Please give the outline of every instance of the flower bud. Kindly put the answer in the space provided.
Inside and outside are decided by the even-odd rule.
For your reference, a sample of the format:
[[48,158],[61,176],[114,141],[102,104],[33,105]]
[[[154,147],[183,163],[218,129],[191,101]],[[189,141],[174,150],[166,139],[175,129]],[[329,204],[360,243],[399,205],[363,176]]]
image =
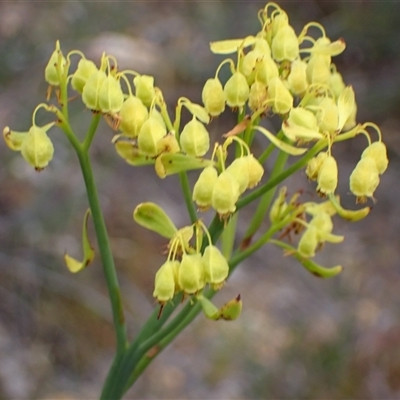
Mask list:
[[304,108],[300,107],[296,107],[291,109],[287,122],[293,125],[303,127],[311,130],[318,131],[318,126],[317,119],[314,113]]
[[154,77],[146,75],[135,76],[133,82],[136,89],[136,95],[143,103],[146,107],[150,107],[151,104],[155,95],[154,82]]
[[233,213],[236,209],[235,205],[240,195],[239,190],[239,184],[232,176],[229,172],[223,171],[218,177],[215,183],[212,195],[212,207],[221,215],[225,215],[229,213]]
[[289,24],[280,28],[277,32],[275,36],[273,37],[271,49],[273,58],[278,62],[285,61],[283,60],[294,61],[299,55],[299,44],[298,39],[293,29]]
[[229,78],[224,87],[224,91],[226,99],[226,103],[233,108],[239,107],[243,107],[248,99],[249,95],[249,87],[245,76],[241,72],[237,71]]
[[256,80],[261,81],[264,85],[268,85],[272,79],[279,77],[279,71],[277,66],[273,59],[269,56],[265,56],[257,60],[255,67],[256,74],[255,76]]
[[331,57],[323,54],[316,53],[311,55],[310,59],[307,65],[306,71],[307,77],[309,84],[320,84],[329,85],[329,82],[331,73],[330,69]]
[[209,78],[206,82],[203,88],[202,93],[202,100],[205,107],[207,111],[211,116],[215,117],[219,115],[224,111],[225,107],[225,95],[224,90],[221,83],[219,79],[215,78]]
[[54,148],[52,143],[46,132],[49,127],[46,130],[46,127],[40,127],[33,125],[29,130],[29,131],[22,143],[21,149],[21,153],[24,159],[38,171],[39,171],[46,167],[53,157],[54,152]]
[[279,12],[275,13],[272,19],[270,28],[271,30],[272,38],[273,38],[277,35],[279,31],[289,25],[289,19],[285,11],[279,8]]
[[173,298],[176,289],[175,270],[179,268],[179,261],[170,261],[165,262],[160,268],[157,272],[155,276],[155,286],[154,290],[153,295],[159,303],[164,303]]
[[264,104],[267,99],[268,95],[267,88],[264,84],[257,80],[251,85],[250,90],[248,104],[250,109],[254,112],[263,108],[266,108]]
[[260,181],[264,173],[264,169],[260,162],[251,154],[243,157],[246,160],[247,164],[248,182],[247,189],[251,189],[255,187]]
[[298,244],[298,250],[301,256],[307,258],[311,258],[315,256],[315,253],[319,243],[318,238],[318,232],[316,226],[309,226],[304,232]]
[[138,146],[140,151],[148,155],[153,157],[158,155],[159,150],[158,145],[159,140],[165,136],[167,132],[165,126],[155,117],[151,114],[147,120],[143,124],[140,130],[138,137]]
[[178,283],[180,287],[184,292],[188,294],[192,294],[197,292],[201,290],[205,285],[204,278],[204,271],[202,255],[198,253],[194,254],[183,254],[181,263],[179,268],[178,275]]
[[24,140],[28,134],[28,132],[22,132],[12,131],[8,126],[3,129],[3,137],[5,141],[7,146],[12,150],[15,151],[20,151]]
[[362,153],[361,158],[368,157],[372,157],[376,164],[379,174],[383,174],[386,170],[388,165],[387,150],[385,145],[382,141],[377,141],[369,145]]
[[241,157],[237,158],[227,167],[225,171],[230,174],[237,182],[239,186],[239,193],[242,194],[247,188],[249,183],[248,162],[246,155],[245,157]]
[[100,88],[98,96],[98,102],[100,109],[103,113],[108,113],[115,114],[119,112],[124,102],[124,97],[119,80],[114,76],[110,74],[103,81]]
[[[66,66],[66,61],[61,52],[60,47],[59,41],[56,42],[56,47],[51,56],[45,68],[45,78],[46,82],[53,86],[59,86],[60,82],[60,77],[59,72],[63,75],[65,64]],[[61,66],[59,69],[57,64],[61,61]]]
[[197,301],[199,302],[206,317],[213,320],[217,320],[219,317],[219,311],[217,307],[207,298],[200,294],[196,296]]
[[242,309],[242,302],[241,297],[239,294],[237,297],[231,300],[224,305],[219,309],[218,318],[218,319],[229,320],[235,320],[240,316]]
[[211,166],[208,166],[201,172],[197,181],[194,186],[193,193],[193,199],[196,203],[200,210],[205,211],[211,206],[212,202],[212,195],[214,187],[218,177],[218,173],[215,167]]
[[98,71],[96,66],[93,61],[82,58],[79,62],[76,70],[72,76],[71,83],[72,88],[82,94],[84,86],[85,86],[87,81],[92,74]]
[[337,106],[335,102],[332,98],[326,97],[321,101],[319,107],[321,108],[317,114],[318,123],[320,131],[325,132],[334,133],[338,129],[339,117],[339,111]]
[[317,191],[325,195],[330,194],[334,192],[337,186],[338,180],[338,169],[336,161],[334,157],[329,154],[322,163],[321,167],[318,174],[318,182]]
[[247,79],[248,83],[252,83],[254,80],[255,68],[257,60],[263,58],[263,53],[258,50],[254,49],[248,52],[243,58],[240,66],[240,70]]
[[210,245],[205,248],[203,256],[204,275],[205,283],[211,284],[215,290],[222,286],[229,273],[229,266],[227,261],[220,251],[215,245]]
[[339,99],[338,98],[345,88],[346,87],[344,83],[342,75],[338,72],[337,71],[333,71],[330,76],[329,83],[329,85],[331,89],[335,96],[335,99]]
[[119,128],[125,136],[133,138],[137,137],[143,124],[148,118],[149,113],[147,109],[142,102],[138,97],[132,95],[127,98],[122,105],[119,115],[120,121]]
[[308,85],[306,73],[307,64],[301,60],[294,60],[291,65],[291,70],[287,80],[289,86],[289,90],[295,95],[300,95],[304,93],[307,89]]
[[325,212],[319,212],[312,218],[309,224],[311,226],[313,226],[317,228],[319,241],[323,241],[321,239],[324,235],[329,234],[331,233],[333,229],[333,225],[332,220],[329,214]]
[[177,153],[181,150],[178,142],[174,134],[170,133],[168,133],[157,142],[158,154],[165,153],[169,153],[173,154]]
[[319,173],[320,170],[323,163],[328,156],[328,153],[324,152],[319,152],[318,155],[314,157],[308,162],[306,170],[306,174],[309,180],[316,181],[318,177]]
[[272,108],[275,113],[280,114],[285,114],[289,112],[293,106],[293,98],[289,91],[282,82],[280,78],[274,78],[269,82],[268,91],[268,96],[270,100],[271,98],[272,104]]
[[187,123],[183,129],[180,136],[180,144],[184,152],[191,156],[200,157],[206,154],[209,149],[210,143],[210,139],[209,134],[204,125],[193,116],[192,120]]
[[370,156],[365,156],[360,159],[355,168],[350,176],[350,189],[352,193],[357,197],[357,202],[365,202],[367,197],[373,197],[373,194],[377,187],[380,181],[379,176],[379,171],[375,159]]
[[278,196],[274,201],[270,209],[269,216],[270,220],[273,224],[279,222],[281,219],[288,206],[286,201],[287,189],[286,187],[282,187],[279,192]]
[[82,100],[88,109],[98,111],[100,110],[99,99],[99,94],[102,84],[107,77],[106,73],[101,70],[97,70],[91,74],[83,88],[82,95]]

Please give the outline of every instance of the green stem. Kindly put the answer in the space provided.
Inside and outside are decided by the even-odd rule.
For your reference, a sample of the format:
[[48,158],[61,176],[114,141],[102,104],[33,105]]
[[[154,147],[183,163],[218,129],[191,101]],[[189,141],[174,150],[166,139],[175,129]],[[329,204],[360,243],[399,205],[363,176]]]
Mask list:
[[198,219],[197,213],[192,198],[192,193],[189,184],[187,174],[186,172],[180,172],[179,175],[180,182],[182,189],[186,206],[188,211],[191,222],[193,225]]

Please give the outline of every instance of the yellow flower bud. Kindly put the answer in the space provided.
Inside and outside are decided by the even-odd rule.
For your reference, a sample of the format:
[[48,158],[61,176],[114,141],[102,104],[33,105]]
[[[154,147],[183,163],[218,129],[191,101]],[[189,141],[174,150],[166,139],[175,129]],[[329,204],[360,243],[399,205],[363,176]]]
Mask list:
[[338,169],[336,161],[332,155],[328,155],[322,163],[318,175],[318,182],[317,191],[325,195],[329,194],[334,193],[337,186],[338,180]]
[[255,67],[255,79],[267,85],[268,85],[272,79],[279,77],[279,70],[276,64],[273,59],[269,56],[264,56],[257,60]]
[[242,309],[242,302],[241,297],[239,294],[237,297],[231,300],[222,306],[218,311],[218,315],[217,319],[221,319],[229,321],[234,320],[235,320],[240,316]]
[[153,157],[158,155],[159,149],[158,144],[159,140],[163,138],[166,135],[167,131],[164,125],[155,117],[151,114],[149,118],[144,122],[140,130],[138,137],[138,146],[140,151],[148,155]]
[[203,258],[204,273],[205,283],[211,284],[215,290],[221,287],[225,281],[229,273],[229,266],[227,261],[220,251],[215,245],[210,245],[206,247],[202,258]]
[[119,128],[123,133],[126,136],[133,138],[137,137],[143,124],[148,118],[149,113],[147,109],[142,102],[138,97],[132,95],[127,98],[122,105],[119,115],[120,121]]
[[285,86],[281,80],[281,79],[277,77],[272,79],[269,83],[268,90],[268,96],[270,100],[271,98],[272,104],[272,108],[275,113],[280,114],[285,114],[289,112],[293,106],[293,98],[289,91]]
[[257,159],[251,154],[243,157],[247,164],[248,182],[247,189],[251,189],[255,187],[260,181],[264,173],[264,169],[263,167]]
[[155,286],[154,290],[153,295],[159,303],[164,303],[173,298],[176,289],[175,270],[179,268],[179,261],[166,261],[160,268],[157,272],[155,276]]
[[11,150],[16,151],[20,151],[22,146],[22,144],[28,133],[29,132],[22,132],[12,131],[8,126],[3,129],[3,137],[6,143],[6,144]]
[[365,156],[360,159],[355,168],[350,176],[350,189],[352,193],[357,196],[357,202],[365,202],[367,197],[373,197],[373,194],[377,187],[380,181],[379,176],[379,171],[375,159],[370,156]]
[[83,88],[82,95],[82,100],[88,109],[98,111],[100,110],[99,99],[99,94],[102,84],[107,77],[106,73],[104,71],[98,70],[91,74]]
[[178,282],[179,286],[184,292],[188,294],[192,294],[197,292],[201,290],[205,285],[204,278],[204,269],[202,255],[198,253],[194,254],[183,254],[181,262],[178,273]]
[[22,143],[21,149],[21,153],[24,159],[38,171],[39,171],[46,167],[53,157],[54,152],[54,148],[52,143],[46,132],[49,127],[46,130],[46,127],[40,127],[33,125],[29,130],[29,131]]
[[248,162],[247,157],[238,157],[226,168],[226,172],[231,174],[232,176],[237,182],[239,186],[239,193],[242,194],[247,188],[249,183]]
[[181,150],[178,142],[174,134],[170,133],[167,133],[166,135],[157,142],[158,154],[165,153],[170,153],[174,154],[179,152]]
[[311,226],[313,226],[317,228],[319,241],[323,241],[321,239],[324,235],[329,234],[332,232],[333,228],[333,224],[332,220],[330,216],[327,212],[319,212],[312,218],[309,224]]
[[224,215],[232,213],[236,210],[236,203],[240,195],[239,190],[239,184],[232,176],[229,172],[223,171],[218,177],[215,183],[212,195],[212,206],[220,215]]
[[328,156],[328,153],[324,152],[319,152],[318,155],[314,157],[308,162],[306,170],[306,174],[309,180],[316,181],[318,177],[319,173],[320,170],[323,163]]
[[330,68],[331,58],[330,56],[317,53],[312,54],[308,63],[306,70],[307,77],[309,84],[320,84],[329,85],[330,77],[331,73]]
[[209,149],[210,143],[210,139],[209,134],[207,130],[204,125],[193,116],[192,120],[187,123],[183,129],[180,136],[180,144],[183,151],[192,156],[200,157],[206,154]]
[[318,131],[318,126],[317,119],[314,113],[304,108],[300,107],[296,107],[291,109],[288,120],[287,120],[290,124],[306,128],[311,130]]
[[200,210],[205,211],[211,206],[212,202],[212,195],[214,187],[218,177],[218,173],[215,167],[211,166],[208,166],[201,172],[197,181],[194,186],[193,193],[193,199],[196,203]]
[[333,71],[330,76],[329,83],[329,85],[331,89],[335,96],[335,99],[339,99],[338,98],[345,88],[346,87],[342,76],[339,72],[335,71]]
[[254,79],[255,68],[257,60],[262,58],[263,57],[263,53],[258,50],[254,49],[248,52],[243,58],[240,66],[240,70],[247,79],[248,82],[251,83],[255,80]]
[[[66,66],[66,61],[61,52],[60,47],[59,41],[56,42],[56,47],[51,56],[45,68],[45,78],[46,82],[53,86],[59,86],[60,82],[60,77],[59,72],[63,75],[65,64]],[[58,70],[58,64],[61,59],[61,66]]]
[[225,95],[224,90],[220,81],[216,78],[209,78],[206,82],[203,88],[202,93],[202,100],[206,110],[211,116],[215,117],[219,115],[224,111],[225,107]]
[[375,161],[379,174],[383,174],[386,170],[388,166],[388,162],[387,151],[385,144],[381,141],[377,141],[368,146],[362,153],[361,158],[368,157],[372,157]]
[[249,87],[245,76],[241,72],[237,71],[229,78],[224,87],[224,91],[226,99],[226,103],[233,108],[239,107],[243,107],[248,99],[249,95]]
[[339,119],[339,111],[337,106],[335,102],[332,98],[326,97],[319,104],[320,109],[317,114],[318,123],[319,127],[322,132],[327,132],[332,133],[336,131],[338,127]]
[[141,75],[135,77],[133,81],[136,89],[136,95],[143,103],[146,107],[150,107],[151,104],[155,95],[154,82],[154,77],[146,75]]
[[79,62],[77,68],[75,72],[72,76],[71,83],[72,88],[80,93],[82,93],[87,81],[92,74],[98,71],[96,66],[93,61],[82,58]]
[[104,113],[108,113],[115,114],[119,112],[124,102],[124,96],[119,81],[116,77],[112,75],[108,75],[103,81],[100,88],[98,96],[98,102],[100,110]]
[[315,256],[315,253],[319,243],[318,238],[318,232],[316,226],[309,226],[304,232],[298,244],[298,251],[300,255],[306,258],[311,258]]
[[301,60],[294,60],[291,65],[291,70],[289,75],[287,79],[289,90],[295,95],[300,95],[304,93],[307,89],[308,85],[306,73],[307,64]]
[[275,36],[273,37],[271,49],[273,58],[278,62],[285,61],[283,60],[294,61],[299,55],[299,44],[298,39],[293,29],[289,24],[280,28],[277,32]]

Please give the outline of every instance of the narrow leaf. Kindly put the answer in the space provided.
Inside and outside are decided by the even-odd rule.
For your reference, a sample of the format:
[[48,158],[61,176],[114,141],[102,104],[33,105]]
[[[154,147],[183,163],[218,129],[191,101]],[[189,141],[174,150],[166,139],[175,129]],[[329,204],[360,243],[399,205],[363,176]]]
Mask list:
[[122,158],[129,164],[135,166],[151,165],[155,163],[155,160],[139,151],[139,149],[132,142],[124,141],[117,141],[115,144],[115,148],[118,155]]
[[210,47],[211,51],[215,54],[230,54],[236,52],[241,45],[244,48],[254,44],[257,38],[253,36],[249,36],[242,39],[235,39],[227,40],[212,42],[210,43]]

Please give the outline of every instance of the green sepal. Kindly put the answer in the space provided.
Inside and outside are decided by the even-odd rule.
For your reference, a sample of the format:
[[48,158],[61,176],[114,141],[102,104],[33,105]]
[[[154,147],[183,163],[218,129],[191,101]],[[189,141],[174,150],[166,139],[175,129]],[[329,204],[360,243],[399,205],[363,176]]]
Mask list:
[[266,129],[260,126],[256,126],[252,129],[255,129],[259,131],[267,137],[276,147],[290,155],[296,156],[299,155],[303,154],[309,149],[305,148],[301,148],[295,147],[280,140],[274,135]]
[[115,144],[115,148],[118,155],[122,158],[129,164],[135,166],[141,166],[154,164],[155,160],[151,157],[143,153],[135,146],[133,142],[125,141],[117,141]]
[[354,222],[358,221],[364,218],[368,215],[372,208],[368,206],[358,210],[350,210],[344,209],[341,205],[339,200],[340,200],[339,196],[335,196],[332,194],[330,194],[329,197],[330,202],[335,209],[338,215],[342,218],[349,221]]
[[22,132],[12,131],[8,126],[3,129],[3,137],[7,146],[12,150],[15,151],[20,151],[22,146],[22,144],[28,133],[29,132]]
[[155,169],[158,176],[163,179],[167,176],[178,173],[190,170],[197,169],[202,169],[215,163],[212,160],[204,159],[191,156],[179,153],[172,154],[170,153],[163,153],[157,157],[155,164]]
[[219,319],[219,311],[217,307],[207,298],[202,295],[203,294],[199,294],[195,296],[197,300],[200,304],[202,308],[203,312],[208,319],[217,320]]
[[343,267],[339,265],[329,268],[324,267],[309,259],[302,257],[300,253],[293,247],[283,242],[276,240],[270,240],[270,242],[286,250],[289,254],[294,256],[306,269],[314,275],[321,278],[329,278],[333,277],[342,272]]
[[175,225],[169,217],[161,207],[154,203],[150,202],[146,202],[138,205],[135,209],[133,213],[133,217],[136,223],[148,229],[157,233],[166,238],[171,239],[175,236],[178,230]]
[[228,54],[235,53],[240,47],[244,48],[254,44],[256,42],[257,38],[253,36],[249,36],[241,39],[234,39],[218,41],[210,43],[210,47],[211,51],[215,54]]
[[83,261],[79,261],[65,253],[64,258],[66,265],[70,272],[75,273],[79,272],[85,268],[91,263],[94,258],[95,254],[93,247],[92,247],[89,239],[87,227],[88,221],[89,216],[91,213],[90,209],[88,209],[85,214],[83,222],[82,234],[83,256]]

